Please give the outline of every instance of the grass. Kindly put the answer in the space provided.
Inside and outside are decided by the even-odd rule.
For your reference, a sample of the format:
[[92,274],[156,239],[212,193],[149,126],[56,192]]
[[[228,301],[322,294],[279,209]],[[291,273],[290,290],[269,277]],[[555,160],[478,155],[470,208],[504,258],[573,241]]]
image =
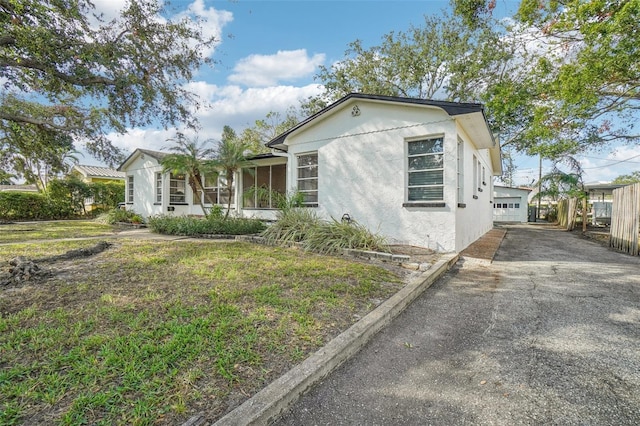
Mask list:
[[[201,410],[219,416],[296,364],[373,308],[373,299],[386,299],[403,284],[387,270],[334,257],[317,256],[299,250],[257,246],[244,243],[184,242],[116,240],[114,246],[96,257],[55,264],[57,274],[45,281],[9,291],[0,289],[0,424],[179,424]],[[35,258],[95,244],[91,241],[52,242],[0,245],[0,262],[21,254]]]
[[82,221],[58,221],[34,222],[11,224],[0,224],[0,244],[4,243],[19,242],[31,240],[46,240],[64,238],[73,238],[98,236],[111,234],[115,231],[112,226],[91,221]]

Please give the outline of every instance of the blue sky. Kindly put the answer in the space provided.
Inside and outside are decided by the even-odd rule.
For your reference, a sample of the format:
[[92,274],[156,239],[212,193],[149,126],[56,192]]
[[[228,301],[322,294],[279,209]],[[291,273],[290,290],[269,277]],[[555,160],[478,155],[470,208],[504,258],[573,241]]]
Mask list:
[[[342,58],[350,42],[360,39],[366,47],[379,44],[383,36],[392,31],[407,31],[410,25],[422,26],[424,15],[438,14],[449,6],[448,1],[415,0],[411,1],[363,0],[340,1],[330,0],[247,1],[175,0],[168,6],[171,13],[202,17],[207,20],[206,30],[221,42],[209,53],[216,63],[213,67],[201,69],[190,87],[212,106],[197,113],[202,125],[198,139],[218,139],[224,125],[230,125],[238,132],[262,118],[270,111],[284,111],[290,106],[298,106],[299,100],[320,93],[321,89],[314,78],[320,65],[328,66]],[[640,169],[640,146],[633,148],[621,148],[616,155],[605,152],[590,155],[583,159],[587,181],[610,180],[621,174]],[[131,129],[125,136],[111,135],[115,144],[130,152],[136,148],[161,149],[167,146],[166,139],[174,135],[175,130],[149,129]],[[518,161],[517,184],[526,184],[537,178],[538,160],[519,156]],[[95,0],[96,7],[105,13],[107,18],[114,15],[124,0]],[[497,0],[497,13],[503,16],[512,14],[519,2],[512,0]],[[80,163],[97,164],[86,155]],[[549,170],[549,164],[544,163],[543,173]]]

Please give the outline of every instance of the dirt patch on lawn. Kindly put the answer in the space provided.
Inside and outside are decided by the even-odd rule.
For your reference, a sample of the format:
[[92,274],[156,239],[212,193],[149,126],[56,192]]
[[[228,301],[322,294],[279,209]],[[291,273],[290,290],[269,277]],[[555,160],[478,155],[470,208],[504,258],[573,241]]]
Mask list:
[[[85,258],[101,253],[113,245],[105,241],[100,241],[92,247],[70,250],[62,254],[35,259],[30,259],[23,256],[18,256],[10,260],[7,265],[0,270],[0,288],[7,287],[17,288],[29,284],[35,284],[39,281],[46,279],[58,274],[66,269],[77,266],[76,259]],[[61,261],[72,261],[67,264],[57,268],[51,266]]]

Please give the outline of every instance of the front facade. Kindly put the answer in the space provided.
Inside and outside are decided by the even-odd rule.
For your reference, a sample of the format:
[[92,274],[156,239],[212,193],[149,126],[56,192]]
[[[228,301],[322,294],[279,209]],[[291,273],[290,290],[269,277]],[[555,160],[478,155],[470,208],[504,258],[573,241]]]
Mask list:
[[[256,157],[251,162],[251,172],[246,170],[238,174],[231,207],[242,216],[273,219],[276,206],[255,194],[250,188],[260,187],[287,194],[302,192],[307,207],[315,209],[322,217],[339,219],[346,215],[371,230],[386,236],[390,244],[407,244],[430,248],[442,252],[461,251],[493,227],[493,176],[501,173],[499,145],[489,130],[481,105],[465,104],[404,98],[351,94],[324,109],[268,143],[273,154]],[[146,216],[160,213],[185,214],[203,214],[187,184],[166,182],[168,176],[157,176],[161,171],[158,159],[141,158],[139,149],[120,167],[132,182],[127,191],[127,201],[135,211]],[[183,204],[173,205],[165,199],[166,192],[178,187],[185,189]],[[160,199],[154,199],[154,194],[160,194]]]

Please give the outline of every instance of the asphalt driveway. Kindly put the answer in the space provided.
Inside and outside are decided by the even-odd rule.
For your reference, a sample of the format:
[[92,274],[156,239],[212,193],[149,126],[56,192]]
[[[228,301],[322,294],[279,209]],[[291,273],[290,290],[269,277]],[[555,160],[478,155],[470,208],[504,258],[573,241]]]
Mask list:
[[462,261],[422,295],[361,351],[306,394],[277,424],[282,425],[441,425],[466,424],[509,425],[519,424],[546,425],[640,425],[640,258],[616,253],[596,243],[545,225],[511,225],[492,265]]

